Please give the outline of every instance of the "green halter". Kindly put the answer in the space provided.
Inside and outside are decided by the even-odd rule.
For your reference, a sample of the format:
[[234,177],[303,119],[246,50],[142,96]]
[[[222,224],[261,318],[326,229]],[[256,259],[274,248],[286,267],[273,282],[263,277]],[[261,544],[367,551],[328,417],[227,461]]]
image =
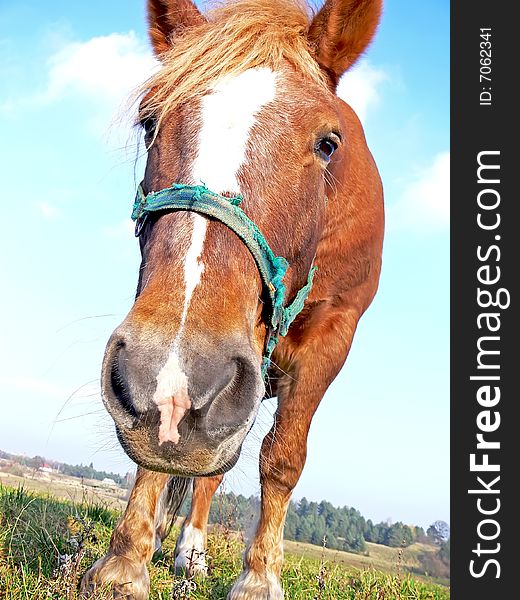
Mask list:
[[289,265],[285,258],[275,255],[259,229],[239,206],[242,200],[242,196],[225,197],[211,191],[204,185],[197,186],[178,184],[173,184],[171,187],[146,195],[139,184],[131,218],[136,222],[136,237],[140,234],[142,226],[148,214],[153,212],[182,210],[200,213],[213,218],[225,224],[244,242],[255,260],[270,301],[268,324],[269,331],[262,364],[262,375],[265,376],[270,365],[272,353],[281,335],[285,336],[292,322],[302,309],[312,286],[313,278],[318,267],[312,266],[309,272],[306,285],[299,290],[294,299],[288,306],[284,307],[285,289],[283,279]]

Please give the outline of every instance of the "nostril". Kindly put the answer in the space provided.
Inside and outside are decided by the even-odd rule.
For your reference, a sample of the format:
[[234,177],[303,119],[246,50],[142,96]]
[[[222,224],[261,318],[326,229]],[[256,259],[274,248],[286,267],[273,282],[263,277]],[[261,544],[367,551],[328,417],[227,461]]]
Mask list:
[[191,416],[196,420],[200,420],[204,418],[204,417],[207,412],[207,408],[203,407],[205,408],[198,408],[200,409],[193,408],[189,411]]
[[123,349],[123,345],[121,345],[114,356],[110,373],[110,382],[113,393],[122,408],[133,417],[138,417],[137,413],[132,401],[131,395],[126,381],[121,372],[120,365],[121,353]]
[[251,418],[257,403],[257,394],[253,392],[257,387],[257,379],[256,370],[250,361],[237,356],[229,363],[227,371],[228,375],[227,384],[220,389],[209,404],[206,416],[206,428],[215,432],[226,431],[245,425]]

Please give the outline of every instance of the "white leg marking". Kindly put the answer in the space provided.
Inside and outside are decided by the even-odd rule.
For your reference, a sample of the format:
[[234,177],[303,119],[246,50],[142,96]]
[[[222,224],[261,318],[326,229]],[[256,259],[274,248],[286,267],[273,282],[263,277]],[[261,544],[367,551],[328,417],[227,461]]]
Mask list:
[[191,575],[198,574],[203,575],[207,575],[207,567],[205,557],[205,551],[204,534],[200,529],[193,527],[190,523],[186,526],[183,526],[176,545],[175,552],[175,571],[183,571]]
[[202,101],[202,125],[199,135],[198,153],[193,168],[193,178],[196,183],[202,182],[210,189],[218,193],[227,192],[240,192],[236,177],[238,170],[244,161],[249,133],[255,122],[255,116],[264,105],[274,100],[276,92],[276,74],[268,68],[257,68],[248,70],[234,78],[226,77],[215,85],[211,93],[205,96]]
[[268,571],[263,576],[251,570],[244,570],[241,574],[238,580],[236,581],[228,595],[227,600],[256,600],[260,598],[268,600],[283,600],[284,596],[283,590],[277,576]]

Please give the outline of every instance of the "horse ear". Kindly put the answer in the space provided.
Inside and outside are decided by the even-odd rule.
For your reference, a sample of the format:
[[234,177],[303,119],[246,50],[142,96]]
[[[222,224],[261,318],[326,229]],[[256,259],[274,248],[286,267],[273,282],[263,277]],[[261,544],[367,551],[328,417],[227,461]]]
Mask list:
[[155,52],[158,57],[172,47],[172,40],[175,34],[186,28],[203,23],[205,20],[203,16],[195,5],[192,0],[148,0],[147,8],[150,40]]
[[382,0],[327,0],[315,16],[308,31],[308,39],[314,51],[316,59],[324,71],[328,72],[334,86],[345,71],[351,67],[367,47],[374,35],[380,19],[382,4]]

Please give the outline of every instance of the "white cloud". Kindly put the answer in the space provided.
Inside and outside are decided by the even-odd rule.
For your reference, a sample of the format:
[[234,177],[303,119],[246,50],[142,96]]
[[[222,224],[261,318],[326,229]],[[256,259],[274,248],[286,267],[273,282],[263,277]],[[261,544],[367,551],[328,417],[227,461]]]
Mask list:
[[85,42],[74,42],[67,45],[51,57],[48,62],[48,78],[45,90],[37,95],[37,99],[43,103],[55,102],[72,92],[77,92],[99,102],[118,103],[157,68],[157,62],[146,45],[131,31],[125,34],[114,33],[106,36],[95,37]]
[[396,203],[389,207],[387,220],[389,229],[414,229],[423,231],[444,229],[449,226],[450,214],[450,152],[443,152],[436,155],[430,165],[420,171],[414,179],[409,183]]
[[354,68],[346,73],[341,79],[337,88],[337,95],[348,103],[355,111],[362,122],[365,122],[369,108],[377,105],[380,99],[379,88],[380,84],[388,79],[387,75],[383,70],[373,67],[367,60],[361,60]]
[[37,204],[37,208],[44,217],[49,220],[54,220],[61,217],[61,211],[56,207],[47,202],[43,201]]
[[8,100],[0,103],[0,112],[12,113],[28,107],[46,107],[62,101],[74,102],[78,100],[90,104],[90,115],[86,123],[89,130],[98,138],[107,134],[107,127],[120,138],[114,142],[115,147],[124,146],[133,117],[127,109],[133,93],[140,84],[147,80],[159,65],[148,46],[132,31],[126,33],[114,33],[104,36],[98,36],[84,42],[68,42],[46,60],[45,82],[41,88],[17,96],[16,101]]
[[[135,32],[131,31],[127,33],[114,33],[104,36],[98,36],[84,42],[72,42],[65,45],[48,59],[47,79],[44,89],[31,94],[24,99],[17,98],[18,107],[24,103],[45,105],[54,103],[78,94],[113,114],[136,88],[141,83],[159,68],[159,64],[146,43],[137,36]],[[338,85],[337,94],[351,105],[363,123],[366,118],[368,110],[379,103],[379,86],[389,78],[384,71],[371,65],[367,60],[361,60],[354,68],[343,76]]]
[[134,117],[133,112],[126,110],[136,88],[147,79],[159,66],[150,49],[134,32],[116,33],[92,38],[84,42],[72,42],[65,45],[48,59],[46,83],[43,89],[21,100],[33,105],[46,106],[62,101],[74,101],[78,98],[90,104],[91,113],[86,122],[87,127],[93,135],[116,149],[127,147]]

